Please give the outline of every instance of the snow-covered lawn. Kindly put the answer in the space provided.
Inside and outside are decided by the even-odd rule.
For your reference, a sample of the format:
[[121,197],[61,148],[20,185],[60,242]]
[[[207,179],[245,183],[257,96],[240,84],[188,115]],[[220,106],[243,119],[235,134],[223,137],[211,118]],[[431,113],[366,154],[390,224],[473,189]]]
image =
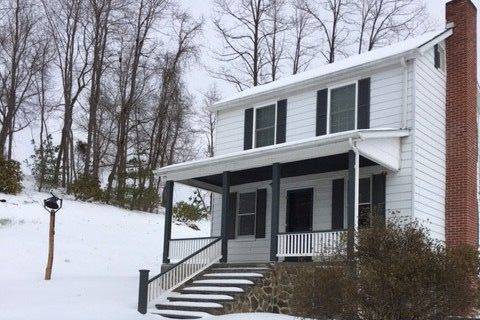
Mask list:
[[[52,280],[48,282],[43,280],[47,251],[48,229],[49,217],[42,207],[42,202],[49,194],[27,191],[18,196],[0,195],[0,199],[6,199],[8,203],[0,203],[0,319],[11,320],[91,320],[95,319],[110,320],[160,319],[160,316],[150,315],[143,316],[137,313],[136,308],[138,287],[138,269],[147,268],[155,275],[159,270],[162,254],[164,216],[124,210],[104,205],[65,200],[63,209],[57,214],[56,229],[55,258]],[[209,222],[205,222],[200,225],[201,231],[194,231],[188,227],[175,225],[173,229],[173,237],[197,237],[209,235]],[[214,319],[283,319],[292,318],[275,315],[247,315],[219,317]]]

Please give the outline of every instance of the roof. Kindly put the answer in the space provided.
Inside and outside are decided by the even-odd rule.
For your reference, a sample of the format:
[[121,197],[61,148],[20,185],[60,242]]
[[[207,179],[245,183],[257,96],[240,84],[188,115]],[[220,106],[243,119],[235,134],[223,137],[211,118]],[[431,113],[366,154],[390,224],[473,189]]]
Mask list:
[[[176,164],[158,169],[156,173],[168,180],[181,181],[221,173],[225,171],[236,171],[269,165],[276,162],[283,163],[297,161],[347,152],[351,149],[350,141],[354,140],[362,142],[372,141],[381,142],[380,149],[377,144],[367,144],[359,148],[362,155],[371,160],[378,163],[391,170],[398,170],[399,166],[400,144],[393,143],[410,134],[407,130],[384,128],[370,129],[355,130],[315,137],[279,144],[232,153],[209,158]],[[389,153],[389,148],[395,148]]]
[[416,37],[388,46],[359,54],[334,63],[321,66],[298,74],[287,76],[272,82],[254,87],[245,90],[234,94],[229,97],[218,102],[210,107],[211,112],[239,105],[247,100],[262,96],[268,93],[272,93],[285,92],[285,90],[295,89],[299,87],[304,87],[313,81],[318,81],[326,77],[330,77],[335,74],[351,70],[358,67],[364,67],[379,64],[388,59],[399,59],[403,57],[411,58],[423,52],[422,47],[428,48],[450,36],[452,32],[453,25],[449,24],[446,28],[426,33],[420,36]]

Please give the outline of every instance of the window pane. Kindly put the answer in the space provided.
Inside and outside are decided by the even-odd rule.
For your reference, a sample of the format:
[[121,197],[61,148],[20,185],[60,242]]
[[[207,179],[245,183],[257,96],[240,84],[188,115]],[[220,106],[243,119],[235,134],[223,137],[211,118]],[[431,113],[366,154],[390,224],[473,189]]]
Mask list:
[[274,127],[271,128],[259,130],[256,131],[256,141],[255,146],[258,147],[262,147],[272,145],[274,144]]
[[271,105],[271,106],[264,107],[262,108],[256,109],[256,129],[258,129],[270,127],[274,126],[275,122],[275,105]]
[[256,194],[257,193],[254,192],[250,193],[243,193],[239,195],[239,214],[251,213],[255,213],[256,205]]
[[358,223],[360,228],[367,228],[371,226],[371,208],[369,204],[367,205],[359,205],[359,219]]
[[250,235],[254,235],[255,221],[255,217],[254,213],[249,215],[243,215],[239,216],[239,224],[238,235],[241,236]]
[[371,197],[370,194],[370,178],[364,178],[359,180],[359,203],[363,204],[368,203],[369,205]]
[[331,90],[330,120],[330,132],[332,133],[346,131],[355,129],[355,124],[356,84],[352,84],[344,87],[338,88]]

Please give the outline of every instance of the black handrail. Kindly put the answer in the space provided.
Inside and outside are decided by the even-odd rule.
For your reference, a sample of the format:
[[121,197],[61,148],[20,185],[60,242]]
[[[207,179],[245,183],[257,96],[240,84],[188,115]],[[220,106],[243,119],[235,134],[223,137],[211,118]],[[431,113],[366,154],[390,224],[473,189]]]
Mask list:
[[337,230],[329,230],[313,231],[295,232],[289,232],[279,233],[276,235],[285,235],[302,234],[313,234],[326,233],[341,232],[345,232],[349,230],[347,229],[339,229]]
[[142,314],[146,314],[147,310],[148,300],[148,285],[152,282],[168,272],[172,270],[182,264],[189,259],[223,239],[220,237],[212,237],[212,239],[217,239],[201,248],[175,264],[171,267],[155,276],[149,280],[149,270],[139,270],[140,274],[139,282],[139,286],[138,305],[137,310]]

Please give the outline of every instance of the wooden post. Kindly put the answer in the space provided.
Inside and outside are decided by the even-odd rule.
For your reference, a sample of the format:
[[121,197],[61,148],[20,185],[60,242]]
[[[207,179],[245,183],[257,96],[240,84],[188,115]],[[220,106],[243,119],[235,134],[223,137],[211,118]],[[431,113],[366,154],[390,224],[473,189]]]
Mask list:
[[221,262],[226,263],[228,259],[228,243],[227,224],[227,220],[229,216],[228,213],[230,206],[230,172],[223,172],[222,177],[222,211],[221,226],[222,248],[222,255]]
[[45,280],[50,280],[51,278],[53,264],[54,252],[54,247],[55,225],[55,212],[53,209],[50,213],[50,217],[49,236],[49,245],[48,252],[47,265],[45,271]]
[[279,219],[280,197],[280,189],[281,169],[281,165],[278,163],[274,163],[272,166],[272,181],[271,188],[272,192],[271,195],[272,199],[271,206],[271,231],[270,254],[270,261],[274,262],[278,260],[277,255]]
[[167,181],[165,187],[165,191],[164,193],[165,197],[164,201],[165,205],[165,209],[164,232],[164,237],[163,256],[162,263],[166,264],[170,263],[169,254],[170,243],[171,237],[172,213],[173,209],[173,205],[174,181]]

